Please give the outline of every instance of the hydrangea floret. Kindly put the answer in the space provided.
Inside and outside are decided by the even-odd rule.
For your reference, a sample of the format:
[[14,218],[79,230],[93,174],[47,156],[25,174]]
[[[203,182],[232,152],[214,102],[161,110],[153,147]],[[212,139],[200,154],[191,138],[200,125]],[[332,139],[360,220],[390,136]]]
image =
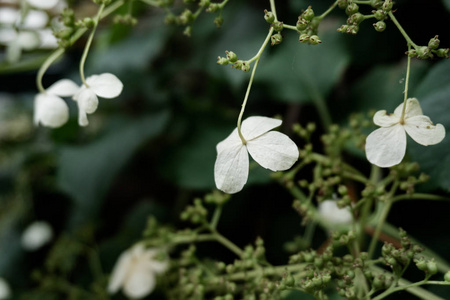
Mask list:
[[403,103],[396,108],[393,114],[389,114],[384,110],[377,111],[373,119],[375,124],[381,127],[373,132],[367,137],[365,146],[367,158],[371,163],[380,167],[390,167],[399,164],[402,160],[405,154],[407,140],[406,133],[415,141],[420,144],[425,146],[437,144],[443,140],[445,136],[445,128],[440,124],[435,125],[431,122],[430,118],[424,115],[417,98],[409,98],[406,102],[406,106],[403,110],[404,105]]
[[98,96],[104,98],[110,99],[119,96],[123,88],[122,82],[114,75],[110,73],[101,73],[103,74],[89,76],[86,80],[86,84],[83,84],[79,90],[74,94],[73,99],[77,102],[79,110],[79,116],[78,121],[80,126],[87,126],[88,124],[87,114],[91,114],[96,111],[98,104]]
[[112,294],[117,292],[121,287],[126,296],[132,299],[140,299],[150,294],[154,289],[156,285],[156,275],[163,273],[168,269],[169,264],[167,260],[157,260],[156,257],[160,251],[154,248],[150,248],[146,249],[142,243],[138,243],[133,246],[121,254],[113,270],[108,287],[108,292]]
[[347,207],[341,208],[337,205],[337,201],[333,200],[325,200],[320,202],[318,206],[318,211],[320,216],[325,220],[333,224],[350,224],[353,218],[349,208]]
[[263,167],[275,171],[281,171],[289,169],[298,159],[299,153],[297,146],[288,136],[279,132],[269,131],[283,124],[281,120],[266,117],[256,116],[245,119],[242,123],[242,134],[245,139],[245,143],[240,137],[237,128],[224,140],[217,145],[217,157],[214,170],[215,178],[215,182],[218,189],[230,194],[240,192],[248,179],[249,167],[248,152],[255,161]]

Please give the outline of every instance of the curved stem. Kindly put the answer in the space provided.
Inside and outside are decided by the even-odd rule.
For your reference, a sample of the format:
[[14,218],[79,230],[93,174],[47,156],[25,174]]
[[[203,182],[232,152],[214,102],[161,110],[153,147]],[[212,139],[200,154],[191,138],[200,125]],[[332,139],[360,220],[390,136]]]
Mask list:
[[40,93],[46,93],[46,92],[42,84],[42,80],[43,76],[52,63],[56,60],[65,52],[65,48],[59,48],[49,56],[40,68],[37,75],[36,80],[37,87]]
[[97,27],[102,14],[106,4],[102,4],[96,16],[94,26],[86,44],[85,47],[80,63],[80,75],[82,83],[87,87],[89,87],[87,83],[86,82],[84,72],[84,66],[87,56],[88,53]]
[[[260,58],[268,42],[269,41],[274,29],[271,27],[267,36],[263,44],[258,52],[253,59],[256,59],[251,75],[247,89],[242,106],[238,119],[237,124],[238,133],[241,140],[245,146],[247,142],[243,136],[241,130],[241,123],[244,111],[246,106],[253,81],[256,69]],[[247,62],[248,64],[251,60]],[[272,3],[273,0],[271,0]]]
[[329,14],[337,5],[338,1],[335,1],[328,9],[328,10],[323,13],[320,16],[316,17],[320,20],[321,20]]
[[395,25],[396,25],[400,32],[403,36],[409,45],[413,46],[415,49],[417,46],[411,39],[407,34],[400,24],[399,23],[392,12],[391,10],[388,14],[391,19]]

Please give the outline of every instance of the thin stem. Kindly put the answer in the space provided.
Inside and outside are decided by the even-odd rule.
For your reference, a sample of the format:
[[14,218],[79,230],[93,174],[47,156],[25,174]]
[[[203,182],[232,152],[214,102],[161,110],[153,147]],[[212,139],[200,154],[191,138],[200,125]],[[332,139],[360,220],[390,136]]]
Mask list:
[[241,257],[243,256],[244,252],[243,250],[229,240],[214,229],[211,229],[212,233],[216,241],[217,241],[226,247],[238,256]]
[[273,14],[275,19],[273,20],[276,22],[278,21],[277,17],[276,8],[274,0],[270,0],[270,3],[271,11]]
[[296,26],[289,25],[285,24],[283,24],[283,28],[287,29],[291,29],[292,30],[298,31]]
[[320,16],[316,17],[320,20],[321,20],[329,14],[337,5],[338,1],[335,1],[328,9],[328,10],[323,13]]
[[[260,57],[268,42],[269,41],[274,29],[271,27],[267,36],[263,44],[254,58],[256,58],[256,59],[251,75],[247,89],[242,106],[238,119],[237,124],[238,133],[241,140],[245,146],[247,142],[243,136],[241,130],[241,123],[242,119],[248,99],[253,81],[255,73]],[[250,61],[246,62],[250,64]],[[273,0],[271,0],[272,3]]]
[[[407,65],[407,69],[405,83],[404,97],[404,101],[403,105],[402,114],[400,120],[400,124],[402,124],[404,123],[404,119],[406,108],[408,92],[408,88],[410,72],[410,66],[411,58],[408,54]],[[411,50],[411,46],[412,45],[408,44],[408,52]]]
[[209,226],[211,228],[215,230],[219,221],[221,215],[222,209],[222,205],[218,205],[215,210]]
[[415,49],[417,46],[411,39],[407,34],[400,24],[399,23],[392,12],[391,10],[388,14],[391,19],[405,39],[409,45],[413,46]]
[[94,26],[86,44],[85,47],[80,63],[80,75],[82,83],[87,87],[89,87],[87,83],[86,82],[84,72],[84,66],[87,56],[88,53],[97,27],[102,14],[106,4],[102,4],[96,16]]
[[65,48],[59,48],[49,56],[40,68],[37,75],[36,80],[37,87],[40,93],[44,93],[45,94],[46,92],[42,84],[42,80],[43,76],[52,63],[56,60],[65,52]]
[[406,194],[397,196],[392,199],[393,202],[395,202],[403,200],[424,200],[443,201],[450,201],[450,198],[442,196],[430,194],[420,193],[416,193],[411,195]]

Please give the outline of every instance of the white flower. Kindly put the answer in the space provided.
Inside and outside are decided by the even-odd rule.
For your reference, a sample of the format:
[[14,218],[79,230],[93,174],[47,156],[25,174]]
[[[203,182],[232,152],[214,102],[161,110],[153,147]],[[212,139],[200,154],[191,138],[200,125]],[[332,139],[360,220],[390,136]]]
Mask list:
[[0,300],[9,299],[11,296],[11,291],[8,283],[7,282],[7,281],[0,277]]
[[217,188],[227,193],[236,193],[241,190],[247,181],[249,169],[249,161],[248,154],[249,152],[253,159],[263,167],[274,171],[287,170],[297,161],[299,154],[296,144],[287,136],[279,132],[269,131],[281,125],[282,121],[276,119],[264,117],[250,117],[242,122],[241,131],[243,136],[247,143],[244,145],[239,136],[237,128],[224,140],[218,144],[216,148],[218,153],[214,168],[215,177],[215,181]]
[[53,7],[57,4],[59,0],[27,0],[27,2],[31,5],[36,8],[45,10],[49,9]]
[[420,144],[425,146],[437,144],[442,141],[445,136],[445,128],[440,124],[434,125],[428,117],[423,115],[419,102],[416,98],[407,99],[404,119],[402,123],[401,116],[403,108],[403,104],[399,105],[395,110],[393,114],[387,114],[385,110],[378,111],[373,118],[375,124],[382,127],[373,132],[367,137],[365,146],[367,158],[371,163],[380,167],[390,167],[400,163],[405,155],[407,138],[406,133],[415,141]]
[[121,287],[126,296],[133,299],[139,299],[144,297],[151,293],[154,289],[156,284],[156,275],[165,272],[168,267],[168,261],[159,261],[154,258],[158,254],[158,250],[150,248],[146,249],[142,243],[138,243],[121,254],[113,270],[108,287],[108,292],[112,294],[117,292]]
[[339,208],[336,201],[332,200],[326,200],[319,203],[318,207],[318,211],[321,217],[327,221],[333,224],[349,224],[352,220],[352,215],[348,207],[344,208]]
[[88,124],[87,114],[90,114],[96,111],[98,104],[98,100],[97,96],[103,97],[108,99],[117,97],[121,92],[123,88],[123,84],[115,75],[108,73],[104,73],[99,75],[93,75],[87,78],[86,82],[88,86],[84,85],[78,91],[73,97],[74,100],[77,101],[79,110],[79,117],[78,121],[80,126],[87,126]]
[[69,117],[68,107],[64,100],[58,96],[65,97],[72,96],[77,92],[79,88],[73,81],[67,79],[63,79],[56,82],[46,90],[46,93],[40,93],[36,95],[34,106],[34,122],[36,125],[41,124],[45,126],[54,128],[59,127],[66,123]]
[[47,222],[41,221],[36,221],[27,227],[22,234],[21,241],[23,248],[28,251],[34,251],[40,248],[51,240],[53,236],[53,231],[51,227]]

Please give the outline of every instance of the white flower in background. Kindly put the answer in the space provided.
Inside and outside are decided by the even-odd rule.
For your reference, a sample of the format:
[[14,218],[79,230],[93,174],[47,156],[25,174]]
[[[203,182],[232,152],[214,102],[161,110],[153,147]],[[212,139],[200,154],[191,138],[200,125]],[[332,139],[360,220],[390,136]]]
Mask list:
[[0,278],[0,300],[9,299],[11,296],[11,291],[9,285],[6,280],[1,277]]
[[23,17],[25,18],[18,18],[16,22],[17,27],[25,29],[40,29],[44,28],[48,24],[49,20],[48,14],[45,12],[37,10],[31,10]]
[[21,31],[17,32],[13,31],[6,31],[6,34],[9,34],[11,40],[7,43],[6,56],[7,60],[11,63],[14,63],[20,60],[21,55],[23,50],[27,50],[27,51],[35,49],[40,45],[40,41],[39,36],[36,32],[28,31]]
[[246,142],[245,146],[239,136],[237,128],[224,140],[218,144],[216,148],[218,153],[214,169],[215,181],[217,188],[227,193],[236,193],[241,190],[247,181],[249,170],[249,153],[255,161],[265,168],[274,171],[280,171],[289,169],[298,159],[299,153],[297,146],[289,137],[279,132],[269,131],[281,125],[282,121],[275,118],[259,117],[250,117],[242,122],[241,131]]
[[1,7],[0,10],[0,24],[4,25],[8,25],[12,26],[20,16],[20,14],[19,10],[9,7]]
[[153,248],[146,249],[142,243],[138,243],[121,254],[113,270],[108,287],[108,292],[112,294],[117,292],[121,288],[126,296],[132,299],[139,299],[144,297],[151,293],[154,289],[156,284],[156,275],[165,272],[168,267],[168,260],[160,261],[155,258],[159,251]]
[[326,200],[319,203],[318,208],[319,215],[324,219],[333,224],[349,224],[352,220],[352,215],[348,207],[343,208],[339,208],[336,201],[332,200]]
[[399,105],[395,110],[393,114],[387,114],[385,110],[378,111],[373,118],[375,124],[382,127],[373,132],[367,137],[365,146],[367,159],[373,164],[382,167],[390,167],[400,163],[405,155],[407,138],[406,133],[415,141],[420,144],[425,146],[437,144],[443,140],[445,136],[445,128],[440,124],[434,125],[428,117],[424,116],[417,98],[409,98],[406,103],[405,114],[403,122],[401,119],[403,104]]
[[27,0],[28,3],[32,6],[38,9],[42,9],[45,10],[50,9],[56,6],[57,5],[59,0]]
[[56,82],[47,89],[45,93],[36,94],[34,106],[34,122],[36,125],[41,124],[44,126],[55,128],[61,126],[67,122],[69,117],[69,111],[66,102],[59,97],[69,97],[74,95],[80,88],[72,81],[67,79],[63,79]]
[[123,85],[121,81],[114,75],[110,73],[101,73],[103,74],[89,76],[86,80],[87,86],[83,84],[76,94],[72,97],[77,102],[79,110],[79,116],[78,121],[80,126],[87,126],[88,124],[87,114],[91,114],[96,111],[98,104],[98,98],[97,96],[110,99],[119,96],[123,89]]
[[41,221],[36,221],[27,227],[22,234],[21,242],[24,249],[28,251],[34,251],[40,248],[51,240],[53,236],[53,231],[51,227],[47,222]]

